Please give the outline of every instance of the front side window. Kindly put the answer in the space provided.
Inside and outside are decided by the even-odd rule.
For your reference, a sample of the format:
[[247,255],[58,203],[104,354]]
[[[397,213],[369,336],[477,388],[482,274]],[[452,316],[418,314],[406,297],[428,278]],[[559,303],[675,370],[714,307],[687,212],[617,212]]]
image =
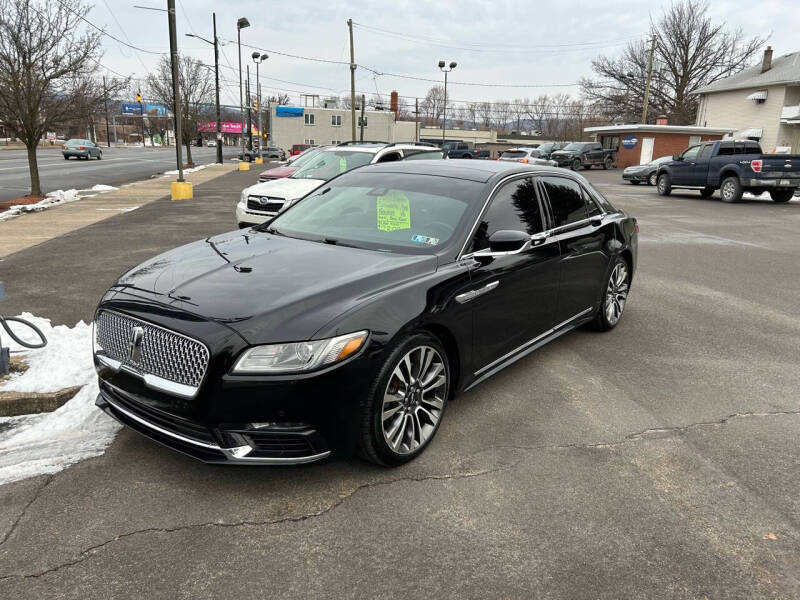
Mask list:
[[354,171],[319,188],[301,200],[264,227],[280,235],[339,245],[401,253],[432,254],[458,241],[460,232],[466,228],[469,215],[473,213],[468,209],[478,203],[484,188],[480,183],[437,176],[396,173],[366,173]]
[[531,235],[544,231],[544,224],[534,178],[529,177],[521,180],[509,182],[497,191],[490,204],[483,216],[474,237],[470,251],[474,252],[488,247],[488,238],[497,231],[506,230],[524,231]]
[[688,161],[689,160],[695,160],[697,157],[701,147],[699,146],[694,146],[687,149],[682,155],[683,159]]
[[314,125],[314,121],[315,121],[313,113],[305,113],[304,116],[304,121],[305,125]]
[[553,227],[556,228],[584,220],[588,218],[587,206],[579,184],[573,180],[561,177],[542,177],[541,181],[548,195],[553,216]]
[[331,125],[333,126],[337,126],[337,127],[342,125],[342,119],[341,115],[332,115],[331,118]]

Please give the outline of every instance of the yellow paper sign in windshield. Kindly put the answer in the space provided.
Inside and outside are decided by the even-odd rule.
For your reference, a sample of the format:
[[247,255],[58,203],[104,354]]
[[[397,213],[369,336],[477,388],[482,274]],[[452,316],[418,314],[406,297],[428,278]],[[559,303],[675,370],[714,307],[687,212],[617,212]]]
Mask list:
[[395,192],[391,192],[390,194],[377,197],[377,228],[382,231],[392,231],[411,228],[409,199],[401,193]]
[[347,169],[347,163],[346,158],[342,157],[339,160],[339,169],[340,173],[344,173]]

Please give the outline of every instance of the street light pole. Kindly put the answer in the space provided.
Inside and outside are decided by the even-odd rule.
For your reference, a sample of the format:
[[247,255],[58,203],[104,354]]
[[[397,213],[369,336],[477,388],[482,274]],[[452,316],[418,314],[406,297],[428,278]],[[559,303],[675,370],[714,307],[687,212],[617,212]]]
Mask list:
[[244,134],[245,130],[244,113],[242,91],[242,72],[241,49],[241,29],[251,26],[248,19],[244,17],[242,17],[237,20],[237,30],[239,69],[239,85],[241,132],[241,142],[240,142],[242,157],[244,157]]
[[264,141],[262,126],[262,111],[260,91],[259,68],[260,63],[269,58],[268,55],[257,52],[253,52],[252,55],[253,61],[256,66],[256,101],[258,120],[259,142],[259,147],[258,156],[263,162],[263,139]]
[[250,90],[249,63],[246,67],[246,91],[247,121],[248,143],[247,149],[252,153],[252,98]]
[[214,68],[215,74],[216,110],[216,162],[221,165],[223,161],[222,152],[221,117],[219,75],[219,61],[218,40],[216,32],[216,16],[213,12],[213,42],[202,37],[194,34],[187,33],[186,36],[198,39],[214,46],[215,62]]
[[443,110],[442,133],[442,147],[444,147],[445,142],[446,120],[447,98],[447,76],[449,72],[456,68],[457,64],[455,61],[451,61],[447,67],[445,61],[439,61],[438,66],[444,73],[444,95]]

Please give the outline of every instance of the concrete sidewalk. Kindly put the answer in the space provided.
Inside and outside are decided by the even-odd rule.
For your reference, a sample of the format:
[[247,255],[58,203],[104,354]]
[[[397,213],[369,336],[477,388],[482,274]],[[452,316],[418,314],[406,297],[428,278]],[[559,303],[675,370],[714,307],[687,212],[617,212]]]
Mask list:
[[[4,221],[0,221],[0,258],[82,228],[121,213],[133,210],[170,194],[170,184],[177,179],[175,175],[157,177],[121,186],[117,191],[99,193],[95,196],[35,213],[29,213]],[[236,164],[213,164],[199,171],[185,174],[185,179],[196,186],[236,170]]]

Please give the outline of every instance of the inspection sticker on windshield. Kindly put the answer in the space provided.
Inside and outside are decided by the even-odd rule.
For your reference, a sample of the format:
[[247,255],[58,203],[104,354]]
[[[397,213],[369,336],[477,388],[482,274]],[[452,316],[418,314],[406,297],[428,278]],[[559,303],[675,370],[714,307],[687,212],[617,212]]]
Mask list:
[[392,231],[411,228],[409,199],[404,194],[397,192],[392,192],[384,196],[377,196],[377,228],[382,231]]
[[440,242],[439,238],[430,237],[418,234],[411,235],[411,241],[424,244],[430,246],[436,246]]
[[342,157],[339,160],[339,167],[340,173],[344,173],[347,169],[347,163],[346,158]]

